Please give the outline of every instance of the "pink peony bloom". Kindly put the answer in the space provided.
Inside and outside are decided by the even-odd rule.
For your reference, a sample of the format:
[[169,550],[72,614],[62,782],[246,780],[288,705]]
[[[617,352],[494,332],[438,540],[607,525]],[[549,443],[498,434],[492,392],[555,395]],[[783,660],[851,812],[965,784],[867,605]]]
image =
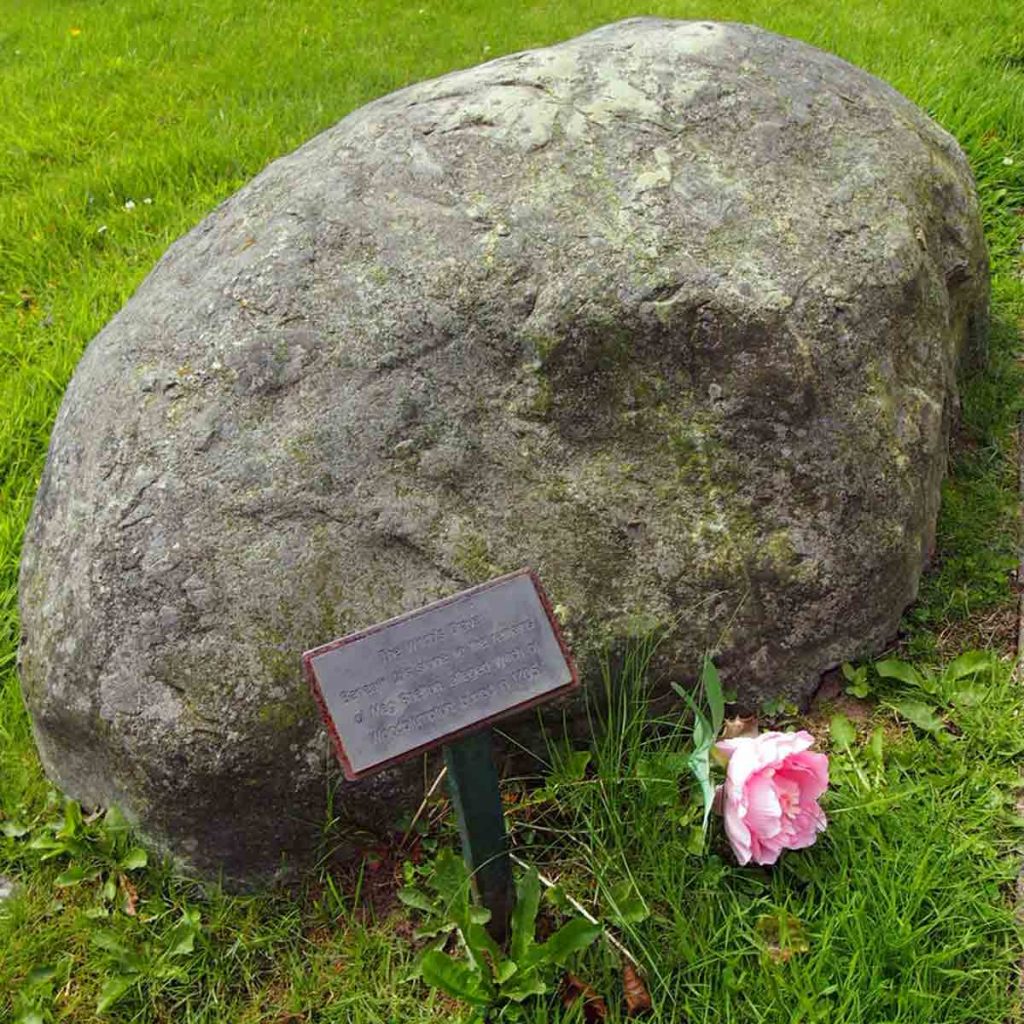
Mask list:
[[812,845],[826,826],[826,819],[817,801],[828,785],[828,759],[826,755],[809,751],[815,740],[807,731],[793,733],[768,732],[755,736],[723,740],[716,744],[715,753],[728,762],[726,782],[719,792],[726,833],[739,863],[774,864],[783,849],[800,849]]

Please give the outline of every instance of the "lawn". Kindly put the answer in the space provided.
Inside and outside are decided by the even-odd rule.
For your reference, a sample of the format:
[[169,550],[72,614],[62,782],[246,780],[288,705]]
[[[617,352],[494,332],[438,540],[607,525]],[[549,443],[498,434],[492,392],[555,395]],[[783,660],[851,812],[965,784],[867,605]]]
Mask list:
[[[763,724],[810,727],[833,757],[830,826],[815,848],[785,857],[777,869],[736,868],[720,838],[701,844],[696,805],[672,783],[691,738],[678,721],[645,731],[636,704],[615,704],[586,755],[572,756],[557,744],[535,780],[507,780],[516,854],[562,882],[546,914],[555,919],[569,894],[608,925],[640,963],[659,1020],[690,1022],[992,1024],[1021,1019],[1015,967],[1022,952],[1012,899],[1024,845],[1018,802],[1024,721],[1013,659],[1016,629],[1013,575],[1019,552],[1016,427],[1022,411],[1021,331],[1024,326],[1024,21],[1018,0],[996,0],[982,7],[937,0],[619,2],[496,4],[472,0],[303,4],[289,0],[178,0],[76,3],[11,0],[0,18],[0,557],[0,874],[14,882],[14,896],[0,903],[0,1020],[51,1021],[116,1021],[436,1021],[462,1014],[463,1006],[409,978],[416,913],[394,899],[394,879],[422,883],[433,854],[458,842],[438,799],[402,848],[387,841],[349,874],[320,871],[302,891],[241,898],[199,886],[146,855],[113,813],[85,820],[48,787],[35,757],[15,675],[18,549],[62,392],[85,345],[130,294],[167,245],[269,162],[378,94],[504,53],[558,41],[600,24],[638,13],[754,22],[826,48],[890,81],[959,138],[977,177],[993,267],[993,318],[989,365],[963,380],[963,414],[944,497],[936,562],[905,622],[899,652],[917,671],[870,668],[803,719],[784,707],[766,709]],[[622,954],[601,939],[573,965],[620,1016]],[[524,1004],[529,1021],[581,1020],[581,1005],[540,998]],[[986,654],[955,661],[972,647]]]

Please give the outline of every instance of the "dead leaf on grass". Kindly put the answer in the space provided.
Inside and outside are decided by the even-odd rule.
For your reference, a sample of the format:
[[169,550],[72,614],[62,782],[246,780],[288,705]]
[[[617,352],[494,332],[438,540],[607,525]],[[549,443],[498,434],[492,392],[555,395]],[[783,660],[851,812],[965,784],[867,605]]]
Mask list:
[[626,963],[623,968],[623,987],[626,1006],[626,1018],[633,1018],[642,1016],[650,1012],[652,1008],[652,1002],[648,991],[640,975],[631,964]]
[[809,951],[810,946],[804,932],[802,922],[794,916],[784,913],[760,916],[756,924],[756,930],[763,944],[764,953],[776,963],[786,963],[795,955]]
[[575,1005],[579,1000],[583,999],[583,1020],[588,1024],[597,1024],[606,1020],[608,1013],[607,1005],[604,1000],[594,988],[572,973],[567,973],[564,980],[562,995],[563,1005],[568,1009]]
[[743,737],[755,737],[758,733],[758,719],[756,715],[747,717],[737,717],[726,720],[723,724],[721,739],[733,739]]
[[122,908],[124,913],[129,916],[136,916],[137,912],[138,892],[136,887],[126,875],[122,874],[120,877],[120,882],[124,897]]

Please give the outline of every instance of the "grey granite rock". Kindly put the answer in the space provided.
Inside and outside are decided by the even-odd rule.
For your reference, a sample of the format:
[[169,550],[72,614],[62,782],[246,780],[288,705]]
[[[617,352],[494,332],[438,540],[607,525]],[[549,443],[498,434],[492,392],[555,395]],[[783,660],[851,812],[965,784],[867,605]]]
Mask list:
[[[196,869],[252,882],[311,857],[333,771],[298,662],[301,650],[511,568],[535,566],[561,609],[585,669],[603,644],[669,621],[679,626],[660,652],[666,676],[691,677],[701,650],[715,648],[725,677],[749,706],[770,695],[803,700],[829,666],[879,649],[912,599],[933,536],[961,352],[984,331],[988,268],[971,174],[956,142],[889,86],[827,53],[746,25],[637,19],[410,87],[366,106],[263,172],[173,247],[85,353],[62,405],[25,546],[21,580],[23,686],[47,772],[86,803],[118,802],[152,839]],[[422,780],[417,766],[337,790],[334,808],[352,827],[391,820]]]

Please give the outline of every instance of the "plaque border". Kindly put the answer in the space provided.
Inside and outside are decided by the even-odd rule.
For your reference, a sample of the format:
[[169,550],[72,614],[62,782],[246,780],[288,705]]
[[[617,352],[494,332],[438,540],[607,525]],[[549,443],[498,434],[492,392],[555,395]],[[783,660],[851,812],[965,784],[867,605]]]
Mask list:
[[[578,670],[548,597],[537,572],[527,567],[498,577],[408,612],[393,617],[302,653],[302,667],[313,698],[326,727],[332,746],[348,781],[358,781],[423,753],[464,737],[528,709],[575,692],[579,687]],[[312,664],[315,658],[381,631],[395,624],[419,617],[444,606],[524,576],[529,577],[537,594],[570,674],[570,681],[562,686],[521,702],[457,730],[439,736],[407,751],[357,771],[352,768],[340,736],[329,712]]]

